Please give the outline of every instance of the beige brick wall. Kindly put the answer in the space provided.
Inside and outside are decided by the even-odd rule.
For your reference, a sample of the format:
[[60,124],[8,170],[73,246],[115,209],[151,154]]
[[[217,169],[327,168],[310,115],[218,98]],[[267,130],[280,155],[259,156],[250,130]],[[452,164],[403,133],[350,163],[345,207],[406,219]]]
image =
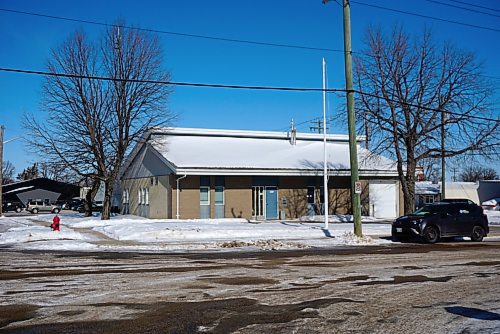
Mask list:
[[[279,182],[278,198],[279,204],[279,210],[285,212],[286,218],[297,218],[307,214],[307,193],[308,177],[280,177]],[[283,199],[286,199],[286,205],[283,204]]]
[[[161,176],[157,178],[158,180],[158,184],[156,184],[156,177],[152,177],[131,179],[124,180],[122,186],[124,192],[126,188],[129,192],[129,210],[130,214],[144,216],[148,218],[163,218],[168,217],[169,211],[170,209],[171,211],[169,197],[170,195],[169,176]],[[138,193],[140,188],[147,188],[149,192],[149,205],[138,205],[139,197]],[[153,184],[151,184],[151,180],[153,180]]]
[[[176,208],[177,200],[176,183],[177,175],[158,177],[159,184],[151,186],[149,178],[125,180],[123,184],[124,188],[128,188],[130,192],[130,213],[140,215],[146,212],[149,218],[176,218]],[[252,176],[227,176],[224,181],[225,218],[241,218],[252,219]],[[287,219],[298,218],[307,214],[307,187],[309,183],[309,177],[279,177],[278,192],[279,211],[284,211]],[[200,218],[199,192],[200,182],[200,176],[188,176],[180,181],[180,208],[179,213],[181,219],[193,219]],[[349,213],[351,204],[350,193],[350,181],[348,177],[329,177],[329,214],[344,214]],[[138,205],[138,191],[141,187],[149,188],[150,204],[146,211]],[[363,191],[361,195],[362,207],[362,214],[368,214],[368,179],[361,179],[363,186]],[[211,176],[210,181],[211,190],[210,194],[211,218],[215,218],[215,176]],[[320,189],[323,184],[322,177],[316,177],[313,182],[316,188],[316,198],[319,205]],[[403,210],[401,187],[400,186],[399,207],[400,215]],[[286,206],[282,199],[286,199]]]
[[252,177],[244,177],[234,176],[234,177],[225,177],[225,216],[228,218],[241,218],[252,219]]
[[[200,218],[200,210],[199,206],[200,198],[200,194],[199,190],[200,184],[200,176],[188,176],[179,181],[179,219],[193,219]],[[171,203],[172,209],[172,214],[171,218],[176,218],[177,204],[177,186],[176,179],[179,177],[174,175],[170,177],[170,182],[172,186],[172,199]]]

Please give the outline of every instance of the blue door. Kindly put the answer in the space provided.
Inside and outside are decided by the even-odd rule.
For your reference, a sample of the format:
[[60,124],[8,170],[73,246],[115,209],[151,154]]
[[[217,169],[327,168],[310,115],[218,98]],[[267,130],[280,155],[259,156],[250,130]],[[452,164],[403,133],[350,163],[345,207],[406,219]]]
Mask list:
[[266,193],[266,219],[278,219],[278,192],[277,187],[271,186],[267,186],[265,187]]

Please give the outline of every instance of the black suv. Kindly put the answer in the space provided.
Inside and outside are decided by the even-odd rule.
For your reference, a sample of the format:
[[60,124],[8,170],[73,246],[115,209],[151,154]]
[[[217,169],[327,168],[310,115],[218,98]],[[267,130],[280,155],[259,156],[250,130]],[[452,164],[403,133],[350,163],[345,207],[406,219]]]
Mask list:
[[24,204],[21,202],[4,202],[2,205],[2,212],[14,211],[19,213],[20,212],[25,208]]
[[393,241],[408,239],[415,237],[421,237],[428,243],[437,243],[441,237],[470,237],[472,241],[482,241],[485,236],[489,233],[488,220],[481,207],[470,201],[456,202],[451,201],[447,202],[438,202],[424,206],[413,213],[409,215],[400,217],[392,223],[392,235]]

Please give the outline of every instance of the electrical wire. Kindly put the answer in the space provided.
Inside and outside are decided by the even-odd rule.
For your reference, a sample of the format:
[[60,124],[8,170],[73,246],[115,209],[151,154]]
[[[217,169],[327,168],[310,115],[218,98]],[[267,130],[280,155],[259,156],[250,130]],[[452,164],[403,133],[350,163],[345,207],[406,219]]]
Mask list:
[[454,0],[447,0],[451,2],[463,4],[473,7],[485,9],[492,11],[500,12],[500,9],[497,9],[489,7],[479,5],[466,2],[462,1]]
[[365,92],[358,90],[353,90],[353,92],[370,97],[377,98],[407,106],[435,112],[443,112],[447,114],[452,115],[472,118],[499,123],[500,123],[500,118],[495,119],[481,116],[476,116],[463,113],[447,111],[447,110],[443,111],[438,109],[424,106],[405,102],[380,96],[375,94]]
[[[345,50],[327,48],[313,47],[297,45],[277,43],[272,43],[256,41],[236,39],[232,39],[212,36],[205,35],[191,34],[154,29],[118,25],[89,20],[78,19],[52,15],[51,15],[8,9],[4,8],[0,8],[0,11],[26,15],[46,18],[95,25],[107,27],[117,27],[161,34],[166,34],[187,37],[204,39],[238,43],[242,43],[256,45],[287,48],[298,49],[313,51],[319,51],[341,53],[345,54]],[[352,51],[352,54],[367,56],[373,58],[378,58],[376,56],[360,52]],[[354,1],[351,2],[384,9],[393,10],[389,8],[375,6]],[[497,80],[500,80],[500,77],[491,76],[489,75],[480,75],[482,76]],[[337,4],[341,4],[336,1]]]
[[[189,82],[162,81],[156,80],[130,79],[126,79],[98,76],[94,76],[74,74],[59,73],[43,71],[26,70],[22,69],[2,68],[0,66],[0,72],[22,73],[47,76],[60,77],[83,79],[122,82],[160,84],[178,86],[203,87],[210,88],[244,89],[249,90],[285,91],[302,92],[323,92],[323,91],[336,93],[338,92],[355,93],[385,100],[416,108],[432,111],[442,111],[438,109],[404,102],[392,99],[388,99],[378,95],[358,90],[336,89],[327,88],[289,87],[267,86],[236,85],[224,84],[193,83]],[[448,114],[473,118],[495,122],[500,122],[500,120],[496,119],[479,116],[475,116],[457,112],[445,111]]]
[[450,20],[442,18],[421,14],[416,13],[402,10],[395,9],[387,7],[356,1],[351,0],[350,2],[356,4],[369,7],[385,10],[418,17],[444,22],[475,28],[480,29],[497,32],[500,32],[500,29],[482,26],[467,23],[458,21]]
[[437,4],[454,8],[459,9],[465,10],[471,12],[482,14],[495,17],[500,17],[500,15],[490,13],[482,11],[464,7],[450,4],[435,0],[425,0],[425,1]]
[[[49,76],[60,77],[84,79],[120,82],[142,83],[157,84],[163,84],[175,86],[185,86],[198,87],[219,88],[238,89],[257,90],[291,91],[304,92],[313,92],[315,91],[322,92],[323,88],[292,87],[264,86],[239,85],[217,84],[184,82],[168,81],[151,80],[135,79],[125,79],[99,76],[95,76],[75,74],[58,73],[52,72],[8,68],[0,68],[0,71],[7,72],[30,74]],[[328,92],[341,92],[346,91],[343,89],[327,89]]]
[[331,52],[344,53],[344,50],[337,49],[325,48],[306,46],[287,44],[264,42],[248,40],[227,38],[204,35],[192,34],[170,31],[146,28],[142,28],[130,26],[111,24],[95,21],[71,18],[59,16],[42,14],[30,12],[0,8],[0,11],[47,18],[72,22],[76,22],[107,27],[118,27],[140,31],[171,35],[204,39],[238,43],[277,47],[309,50]]

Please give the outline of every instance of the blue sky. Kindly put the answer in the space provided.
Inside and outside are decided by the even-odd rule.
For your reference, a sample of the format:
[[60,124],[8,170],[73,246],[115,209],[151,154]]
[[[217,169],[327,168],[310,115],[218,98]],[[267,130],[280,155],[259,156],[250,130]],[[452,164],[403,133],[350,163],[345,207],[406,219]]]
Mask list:
[[[325,5],[319,0],[263,0],[241,1],[230,0],[154,1],[26,1],[0,0],[0,8],[107,23],[112,23],[118,18],[125,19],[128,24],[151,29],[225,38],[343,50],[342,9],[334,0]],[[322,87],[321,59],[325,56],[328,66],[329,88],[344,88],[343,53],[316,51],[245,44],[161,34],[160,39],[165,55],[165,67],[170,70],[174,81],[227,84],[299,87]],[[401,24],[411,33],[421,33],[424,28],[430,28],[438,41],[449,41],[462,48],[475,52],[479,60],[483,62],[486,74],[500,78],[500,2],[495,0],[462,0],[479,6],[495,8],[496,12],[474,6],[469,8],[497,15],[493,16],[450,7],[431,1],[362,0],[352,3],[351,10],[353,52],[362,49],[364,32],[369,25],[380,26],[389,30],[394,24]],[[180,116],[173,126],[236,129],[273,130],[286,130],[292,118],[299,124],[299,131],[308,132],[311,124],[306,121],[322,116],[322,92],[265,92],[208,88],[176,87],[170,99],[169,108]],[[76,30],[82,30],[97,39],[104,27],[82,23],[64,21],[0,11],[0,67],[43,71],[51,48],[56,48]],[[19,121],[24,112],[41,113],[39,106],[42,78],[34,75],[0,72],[0,123],[5,126],[5,140],[25,135]],[[13,162],[17,173],[39,159],[26,152],[22,139],[5,144],[4,159]],[[476,28],[428,19],[366,6],[360,3],[369,4],[491,28],[497,31]],[[344,98],[333,95],[329,98],[331,114],[339,103],[344,103]],[[347,133],[346,124],[333,122],[330,132]],[[459,6],[465,6],[457,1],[439,0],[438,2]]]

